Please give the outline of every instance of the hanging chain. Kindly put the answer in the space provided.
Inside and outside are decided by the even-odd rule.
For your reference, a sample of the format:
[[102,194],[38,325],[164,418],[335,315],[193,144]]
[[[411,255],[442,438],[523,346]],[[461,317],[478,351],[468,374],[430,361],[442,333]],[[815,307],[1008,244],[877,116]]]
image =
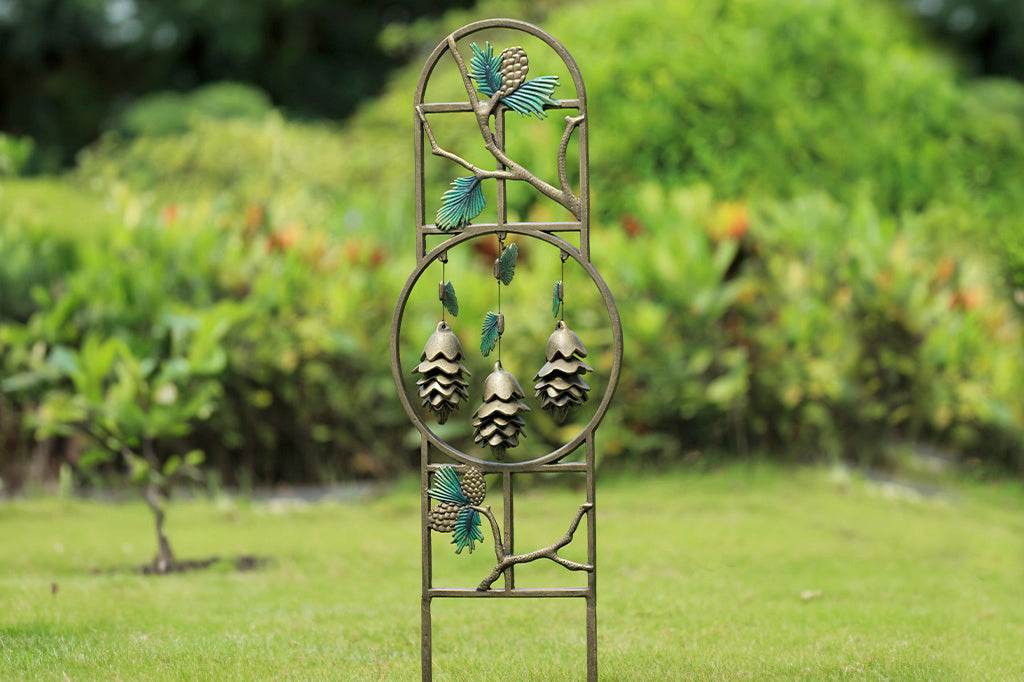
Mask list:
[[[499,322],[497,344],[497,354],[499,366],[501,364],[502,338],[504,328],[501,304],[501,294],[502,284],[500,279],[496,277],[498,318]],[[505,232],[500,232],[496,234],[498,241],[498,259],[500,260],[502,254],[505,248],[504,242]]]
[[564,316],[565,304],[564,300],[565,264],[569,256],[569,254],[564,250],[560,252],[561,264],[561,270],[558,295],[560,300],[560,319],[564,322]]
[[445,304],[446,288],[446,265],[448,261],[447,250],[438,257],[442,265],[442,276],[439,291],[439,298],[441,302],[442,322],[446,323],[446,308]]

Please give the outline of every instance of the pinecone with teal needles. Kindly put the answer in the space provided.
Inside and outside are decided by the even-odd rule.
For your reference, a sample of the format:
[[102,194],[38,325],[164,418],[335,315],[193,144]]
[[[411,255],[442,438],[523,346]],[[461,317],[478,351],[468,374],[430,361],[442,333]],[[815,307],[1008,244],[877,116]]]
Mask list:
[[456,544],[456,553],[460,553],[466,546],[472,554],[475,542],[483,540],[478,512],[471,507],[481,505],[486,495],[486,485],[483,474],[479,469],[470,466],[466,468],[460,479],[454,466],[444,465],[435,472],[432,487],[427,491],[429,496],[437,501],[428,514],[428,526],[434,531],[453,534],[453,544]]
[[549,338],[546,350],[546,363],[533,379],[537,382],[535,397],[541,398],[542,408],[550,412],[558,424],[564,423],[569,413],[587,400],[590,387],[582,378],[583,373],[594,370],[580,358],[587,356],[586,349],[577,335],[565,325],[564,321],[559,320],[555,330]]
[[475,467],[469,466],[465,471],[461,477],[461,487],[465,494],[471,505],[478,506],[483,502],[486,496],[486,484],[483,473]]
[[463,508],[461,505],[449,502],[438,502],[431,510],[429,516],[429,522],[430,528],[436,531],[447,533],[453,531],[459,512]]
[[499,97],[504,97],[521,86],[526,79],[526,75],[529,71],[528,58],[524,49],[520,45],[504,49],[500,54],[500,72],[502,76],[502,83],[497,93]]

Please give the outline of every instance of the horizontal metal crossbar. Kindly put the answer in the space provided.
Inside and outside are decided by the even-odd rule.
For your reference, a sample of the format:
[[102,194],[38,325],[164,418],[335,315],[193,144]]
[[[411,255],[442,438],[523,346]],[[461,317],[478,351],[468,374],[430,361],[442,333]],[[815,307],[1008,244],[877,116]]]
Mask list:
[[[425,114],[438,113],[473,112],[472,105],[468,102],[442,102],[440,103],[424,103],[419,106]],[[557,106],[553,105],[545,105],[544,109],[548,110],[557,109],[579,109],[580,105],[580,101],[576,98],[559,100]]]
[[[579,462],[556,462],[545,464],[532,465],[525,463],[520,467],[516,468],[516,473],[587,473],[587,464],[584,460]],[[484,473],[500,473],[508,470],[507,465],[499,464],[489,467],[487,461],[473,464]],[[431,472],[435,472],[448,464],[428,464],[426,468]]]
[[422,234],[451,236],[455,234],[479,232],[483,234],[490,234],[497,230],[509,229],[510,231],[533,232],[544,232],[551,233],[555,232],[580,231],[581,223],[577,221],[567,221],[563,222],[550,222],[546,223],[540,222],[524,223],[520,222],[502,223],[475,223],[458,231],[444,231],[437,228],[431,223],[422,227]]
[[432,588],[426,591],[427,597],[466,598],[586,598],[591,596],[591,591],[587,588],[517,588],[509,590],[497,589],[483,591],[470,588]]

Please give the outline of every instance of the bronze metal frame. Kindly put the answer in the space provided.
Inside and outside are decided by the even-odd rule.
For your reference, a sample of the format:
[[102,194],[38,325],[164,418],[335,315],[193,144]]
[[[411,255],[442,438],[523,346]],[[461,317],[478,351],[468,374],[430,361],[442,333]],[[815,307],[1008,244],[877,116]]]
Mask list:
[[[595,432],[608,408],[619,377],[623,355],[622,325],[611,293],[590,259],[588,124],[585,87],[577,65],[566,49],[549,34],[529,23],[508,19],[494,19],[467,24],[441,41],[428,58],[420,76],[414,97],[416,218],[416,265],[399,295],[392,322],[390,340],[392,373],[405,411],[421,435],[421,541],[422,559],[421,660],[423,681],[432,679],[432,600],[436,598],[580,598],[586,601],[587,680],[597,680]],[[449,445],[429,428],[409,397],[400,350],[402,320],[410,294],[428,266],[436,260],[444,260],[449,249],[481,236],[511,233],[549,243],[576,261],[589,276],[605,303],[612,335],[613,357],[605,392],[592,418],[577,436],[552,451],[523,462],[497,462],[475,457]],[[425,145],[426,115],[474,111],[472,102],[423,102],[427,83],[438,62],[463,38],[487,29],[508,29],[521,31],[540,39],[560,57],[568,69],[577,97],[558,101],[558,106],[547,108],[579,111],[573,126],[578,127],[579,187],[578,221],[543,223],[507,223],[505,179],[497,178],[496,208],[497,222],[472,224],[460,230],[444,231],[426,222],[424,159],[432,147]],[[457,462],[457,467],[474,466],[486,474],[500,474],[503,492],[503,538],[494,538],[499,562],[490,581],[504,575],[504,588],[491,589],[486,581],[476,588],[434,587],[432,573],[431,531],[428,524],[430,476],[444,465],[431,458],[437,452]],[[586,500],[563,539],[544,550],[514,557],[514,477],[517,473],[574,472],[586,474]],[[582,517],[586,516],[587,562],[570,568],[588,571],[586,588],[516,588],[514,559],[555,558],[556,549],[568,543]],[[495,109],[495,139],[504,150],[506,108],[502,105]],[[562,461],[583,446],[584,461]],[[489,518],[493,534],[500,530],[488,508],[479,509]],[[579,249],[560,234],[575,233],[579,238]],[[428,251],[428,238],[442,240]]]

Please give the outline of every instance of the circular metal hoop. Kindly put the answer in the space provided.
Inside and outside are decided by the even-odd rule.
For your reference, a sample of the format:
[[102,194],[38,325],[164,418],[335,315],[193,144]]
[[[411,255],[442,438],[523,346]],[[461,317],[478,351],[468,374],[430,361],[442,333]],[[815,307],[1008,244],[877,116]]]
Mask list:
[[[621,322],[611,292],[592,263],[582,257],[580,251],[563,239],[547,232],[526,226],[506,225],[502,229],[490,227],[479,229],[469,228],[452,236],[430,251],[411,273],[398,298],[391,325],[390,344],[392,372],[400,399],[411,421],[429,443],[440,451],[459,462],[494,470],[516,470],[557,461],[576,450],[599,425],[609,406],[618,382],[623,356],[623,342]],[[566,252],[585,270],[600,293],[606,307],[613,336],[613,360],[606,388],[601,401],[591,419],[575,437],[558,448],[542,456],[521,462],[510,463],[494,462],[474,457],[455,448],[434,433],[412,404],[403,375],[400,348],[401,325],[406,305],[413,289],[426,268],[451,248],[474,238],[499,232],[519,234],[542,240]]]

